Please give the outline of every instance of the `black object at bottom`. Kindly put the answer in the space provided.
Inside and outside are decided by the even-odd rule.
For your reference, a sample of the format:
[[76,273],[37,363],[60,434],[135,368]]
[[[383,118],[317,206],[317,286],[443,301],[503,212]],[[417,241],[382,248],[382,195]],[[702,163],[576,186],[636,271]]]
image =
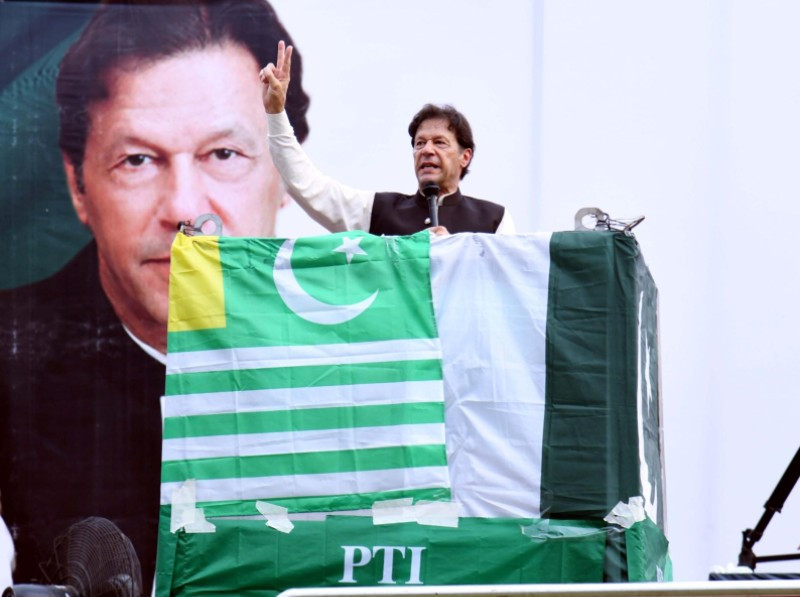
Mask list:
[[112,521],[99,517],[90,517],[73,524],[65,533],[57,538],[52,559],[46,566],[51,572],[55,584],[46,585],[26,584],[15,585],[3,591],[3,597],[141,597],[143,593],[140,563],[130,540]]
[[21,584],[6,588],[1,597],[78,597],[78,592],[74,588],[66,586],[25,584]]
[[756,556],[753,551],[753,547],[761,538],[773,515],[777,512],[781,512],[783,505],[800,477],[800,447],[798,450],[765,505],[765,511],[754,529],[747,529],[743,531],[742,547],[739,557],[739,565],[755,570],[757,563],[761,562],[782,561],[800,559],[800,554],[787,554],[768,556]]
[[713,573],[709,574],[709,581],[732,581],[741,580],[745,581],[752,580],[800,580],[800,573],[754,573]]

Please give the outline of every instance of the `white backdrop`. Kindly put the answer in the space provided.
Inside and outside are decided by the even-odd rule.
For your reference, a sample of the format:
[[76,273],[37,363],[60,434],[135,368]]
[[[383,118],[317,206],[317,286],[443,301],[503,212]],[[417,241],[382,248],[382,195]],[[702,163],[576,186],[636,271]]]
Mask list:
[[[799,322],[796,223],[800,214],[800,72],[796,65],[800,50],[800,3],[790,1],[676,0],[643,3],[632,0],[546,0],[539,6],[544,25],[540,123],[541,163],[536,198],[538,227],[557,228],[581,205],[598,204],[615,216],[647,215],[637,234],[660,291],[662,388],[666,448],[668,531],[677,580],[702,580],[712,566],[737,560],[743,528],[755,526],[765,503],[799,446],[800,397],[797,388]],[[798,486],[754,550],[758,555],[795,552],[800,541],[800,490]],[[800,561],[762,566],[764,571],[800,571]]]
[[[736,561],[743,529],[756,524],[763,506],[798,447],[800,403],[795,387],[800,326],[795,231],[800,215],[800,70],[800,4],[789,0],[495,0],[405,0],[396,4],[361,0],[273,0],[305,58],[305,85],[312,98],[308,152],[321,170],[355,187],[411,192],[415,187],[406,124],[424,102],[452,102],[471,119],[478,144],[473,169],[462,185],[463,192],[509,205],[520,231],[571,229],[577,208],[597,205],[616,217],[647,215],[636,232],[661,295],[661,363],[666,452],[668,533],[677,580],[704,580],[712,566]],[[800,488],[796,489],[755,550],[762,555],[791,552],[800,544]],[[288,207],[280,220],[278,234],[291,236],[321,232],[297,207]],[[765,571],[800,571],[800,562],[758,566]]]

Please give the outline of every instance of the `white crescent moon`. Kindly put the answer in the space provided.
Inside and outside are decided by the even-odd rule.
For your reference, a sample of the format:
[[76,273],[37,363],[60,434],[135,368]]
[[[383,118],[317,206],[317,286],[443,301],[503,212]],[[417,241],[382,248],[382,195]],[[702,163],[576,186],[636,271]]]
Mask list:
[[353,319],[366,310],[373,302],[379,293],[378,289],[369,297],[359,302],[352,304],[339,305],[326,303],[315,299],[302,289],[295,276],[291,264],[291,257],[295,243],[294,239],[288,239],[281,246],[276,257],[273,272],[273,278],[277,289],[280,296],[289,309],[302,318],[313,323],[324,325],[337,325]]

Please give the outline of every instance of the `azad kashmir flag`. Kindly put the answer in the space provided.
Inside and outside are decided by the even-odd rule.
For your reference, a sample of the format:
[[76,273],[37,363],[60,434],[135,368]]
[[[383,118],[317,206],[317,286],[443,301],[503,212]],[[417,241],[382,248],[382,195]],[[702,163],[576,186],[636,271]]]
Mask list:
[[289,588],[660,580],[671,578],[664,523],[657,347],[657,292],[634,237],[617,232],[562,232],[511,236],[472,234],[432,237],[427,232],[405,237],[376,237],[359,231],[299,239],[267,239],[177,235],[172,251],[157,586],[158,595],[229,594],[274,595]]

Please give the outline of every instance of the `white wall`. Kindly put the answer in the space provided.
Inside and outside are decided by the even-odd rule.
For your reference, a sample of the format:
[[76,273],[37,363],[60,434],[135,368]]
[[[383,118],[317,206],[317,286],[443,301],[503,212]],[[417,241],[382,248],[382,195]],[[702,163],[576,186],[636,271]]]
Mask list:
[[[597,204],[615,217],[647,215],[636,233],[660,290],[662,389],[666,448],[668,528],[676,580],[703,580],[712,566],[737,560],[743,528],[755,526],[765,503],[799,446],[800,396],[797,390],[799,313],[796,226],[800,212],[800,69],[796,66],[800,52],[800,3],[789,1],[679,0],[644,2],[633,0],[542,0],[542,82],[540,171],[537,224],[546,229],[562,228],[578,207]],[[800,486],[772,522],[754,552],[761,555],[794,552],[800,542]],[[764,571],[799,571],[799,561],[762,566]]]
[[[661,356],[667,475],[668,532],[677,580],[704,580],[712,566],[736,561],[743,529],[756,524],[764,503],[799,446],[800,397],[795,389],[799,321],[795,228],[800,215],[800,34],[800,4],[791,0],[495,0],[408,0],[392,3],[363,0],[273,0],[306,60],[305,86],[312,97],[311,135],[305,147],[320,169],[355,187],[413,191],[415,184],[406,128],[412,114],[426,101],[452,102],[469,116],[478,144],[473,170],[461,186],[465,193],[506,203],[523,231],[570,229],[577,208],[597,205],[616,217],[647,215],[636,233],[661,293]],[[790,552],[800,543],[800,486],[755,549],[761,555]],[[278,234],[292,236],[322,232],[293,206],[281,218]],[[800,571],[800,562],[763,566],[763,570]]]

